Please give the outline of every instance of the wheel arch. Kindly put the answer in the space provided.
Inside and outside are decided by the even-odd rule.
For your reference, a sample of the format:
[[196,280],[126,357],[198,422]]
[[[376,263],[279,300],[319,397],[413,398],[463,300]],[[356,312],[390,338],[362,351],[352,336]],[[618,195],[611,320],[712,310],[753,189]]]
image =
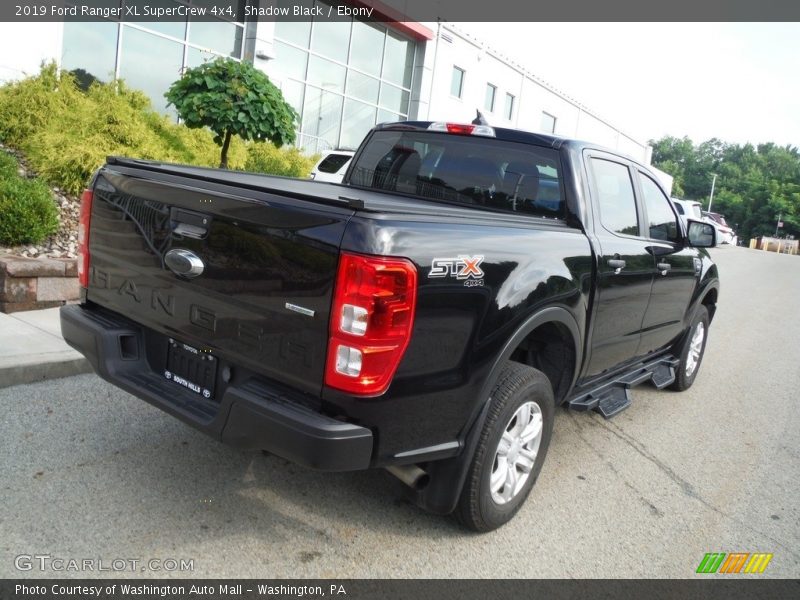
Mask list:
[[[543,371],[553,385],[556,402],[564,399],[576,380],[582,360],[582,346],[578,324],[572,314],[563,307],[548,307],[528,317],[509,339],[493,363],[490,373],[481,389],[480,400],[484,404],[488,401],[490,392],[494,387],[504,361],[513,359]],[[558,339],[569,354],[571,371],[565,377],[559,376],[527,361],[520,360],[520,350],[541,336]]]
[[565,395],[576,381],[582,360],[582,349],[579,327],[574,317],[567,309],[560,307],[547,307],[530,316],[520,325],[495,358],[491,368],[478,396],[473,414],[464,428],[462,450],[460,455],[450,459],[433,462],[428,466],[432,481],[424,490],[417,492],[415,502],[433,513],[446,514],[454,510],[464,485],[467,472],[485,421],[490,403],[490,394],[495,386],[503,365],[530,335],[545,326],[562,332],[570,337],[574,351],[574,364]]
[[709,315],[709,322],[713,321],[714,314],[715,314],[719,291],[718,287],[714,286],[710,286],[704,293],[702,296],[699,304],[703,305],[707,308]]
[[713,320],[719,293],[719,284],[718,279],[714,278],[699,290],[695,292],[692,301],[686,311],[684,323],[685,327],[682,333],[674,342],[671,348],[673,353],[679,353],[681,348],[688,338],[691,333],[691,325],[696,317],[699,307],[703,306],[707,309],[709,317],[709,325]]

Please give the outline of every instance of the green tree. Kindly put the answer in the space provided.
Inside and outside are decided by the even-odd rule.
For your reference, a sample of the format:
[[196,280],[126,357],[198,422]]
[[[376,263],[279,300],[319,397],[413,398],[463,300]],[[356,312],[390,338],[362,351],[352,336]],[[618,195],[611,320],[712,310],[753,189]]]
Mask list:
[[694,160],[694,145],[689,137],[679,138],[667,136],[657,141],[650,140],[650,144],[653,148],[653,163],[663,171],[673,176],[673,194],[678,197],[683,198],[688,195],[685,189],[685,180],[687,168]]
[[195,68],[186,70],[180,79],[173,84],[165,95],[170,104],[174,106],[184,123],[191,128],[208,127],[215,135],[214,141],[221,146],[220,167],[227,168],[230,142],[233,135],[258,142],[269,141],[278,147],[294,142],[297,114],[284,99],[279,89],[271,83],[268,77],[249,63],[220,58]]
[[653,164],[674,177],[674,192],[676,196],[699,200],[707,206],[713,174],[717,175],[713,210],[725,215],[728,223],[737,229],[739,236],[745,239],[761,235],[774,235],[778,215],[785,224],[778,234],[800,236],[800,152],[793,146],[780,147],[773,143],[740,145],[725,143],[715,138],[695,146],[688,137],[678,138],[667,136],[653,142]]

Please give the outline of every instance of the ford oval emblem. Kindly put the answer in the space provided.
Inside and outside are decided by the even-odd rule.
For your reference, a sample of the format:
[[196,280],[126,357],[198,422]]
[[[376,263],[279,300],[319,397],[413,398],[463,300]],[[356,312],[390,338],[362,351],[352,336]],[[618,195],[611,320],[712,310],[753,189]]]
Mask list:
[[170,270],[177,275],[188,278],[193,278],[202,274],[204,270],[205,266],[201,258],[189,250],[183,249],[173,249],[165,254],[164,259],[165,263]]

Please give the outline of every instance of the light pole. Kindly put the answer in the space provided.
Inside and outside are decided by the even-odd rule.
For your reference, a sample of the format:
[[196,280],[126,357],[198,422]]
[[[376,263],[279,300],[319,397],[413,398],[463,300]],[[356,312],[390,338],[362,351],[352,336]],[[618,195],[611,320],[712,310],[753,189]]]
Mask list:
[[715,182],[717,177],[717,174],[713,174],[712,185],[710,195],[708,210],[708,212],[711,212],[711,209],[712,205],[715,186]]

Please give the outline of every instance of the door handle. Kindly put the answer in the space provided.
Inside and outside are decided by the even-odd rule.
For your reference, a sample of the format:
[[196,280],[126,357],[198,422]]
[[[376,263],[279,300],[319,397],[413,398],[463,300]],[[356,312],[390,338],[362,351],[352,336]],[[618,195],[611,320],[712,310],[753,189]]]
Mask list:
[[657,263],[657,267],[661,273],[662,275],[666,275],[667,271],[671,270],[671,266],[669,263],[659,262],[661,263]]
[[212,217],[203,213],[172,207],[170,210],[170,220],[173,232],[176,234],[195,239],[205,239],[208,235],[211,225]]
[[626,265],[626,261],[622,259],[614,258],[616,259],[608,259],[607,263],[609,267],[615,269],[615,274],[619,274]]

